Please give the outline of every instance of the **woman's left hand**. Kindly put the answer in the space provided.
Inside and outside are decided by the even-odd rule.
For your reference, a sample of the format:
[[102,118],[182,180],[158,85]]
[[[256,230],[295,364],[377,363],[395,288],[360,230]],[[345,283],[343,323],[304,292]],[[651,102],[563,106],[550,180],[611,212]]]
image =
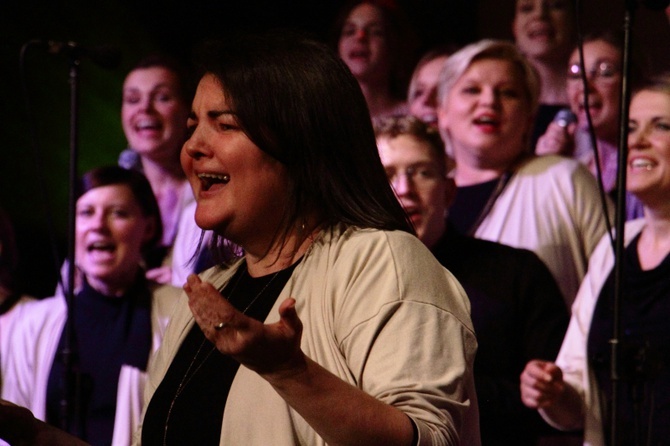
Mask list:
[[[302,324],[297,315],[293,298],[286,299],[279,307],[280,320],[276,323],[266,324],[247,316],[233,307],[218,291],[212,284],[202,281],[196,274],[190,274],[184,287],[189,299],[189,305],[196,321],[207,338],[214,344],[221,353],[229,355],[248,368],[262,375],[292,373],[305,367],[305,357],[300,347]],[[223,322],[223,328],[215,327]]]

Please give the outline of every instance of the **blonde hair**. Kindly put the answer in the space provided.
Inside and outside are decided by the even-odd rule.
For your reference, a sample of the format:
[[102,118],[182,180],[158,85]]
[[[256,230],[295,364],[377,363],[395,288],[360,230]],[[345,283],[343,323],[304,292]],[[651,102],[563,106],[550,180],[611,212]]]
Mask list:
[[519,68],[525,88],[526,98],[533,114],[536,110],[538,105],[540,90],[540,79],[535,69],[514,44],[502,40],[484,39],[466,46],[450,56],[445,63],[439,76],[438,103],[442,104],[450,92],[454,85],[474,62],[489,59],[507,60]]
[[[490,59],[508,61],[518,68],[521,76],[529,111],[533,117],[537,111],[541,86],[538,73],[528,60],[513,43],[500,40],[484,39],[477,42],[470,44],[448,57],[443,66],[438,80],[438,108],[443,107],[445,101],[455,84],[474,62]],[[447,147],[447,152],[450,153],[450,141],[445,137],[445,143]],[[530,128],[526,140],[527,150],[529,150]]]

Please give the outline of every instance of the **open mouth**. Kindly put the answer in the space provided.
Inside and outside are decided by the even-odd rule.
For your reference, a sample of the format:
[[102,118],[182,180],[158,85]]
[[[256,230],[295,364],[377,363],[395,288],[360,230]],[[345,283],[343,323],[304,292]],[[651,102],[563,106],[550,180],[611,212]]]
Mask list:
[[488,130],[492,130],[497,129],[500,125],[500,120],[492,116],[488,115],[483,115],[474,119],[474,124],[480,127]]
[[98,242],[93,242],[87,245],[87,251],[90,252],[96,251],[103,252],[113,252],[115,249],[115,244],[111,242],[101,241],[96,241]]
[[421,115],[420,119],[424,122],[430,124],[437,124],[438,120],[437,113],[433,111],[429,112],[427,112]]
[[145,120],[139,120],[135,125],[135,129],[138,131],[155,131],[159,130],[163,127],[160,122],[153,120],[143,119]]
[[546,26],[538,26],[530,29],[528,33],[528,37],[532,39],[539,38],[550,39],[554,37],[554,31],[550,27]]
[[656,163],[649,159],[645,158],[635,158],[629,163],[630,167],[634,169],[646,170],[648,171],[653,169],[656,165]]
[[198,174],[198,178],[199,178],[201,182],[202,190],[206,191],[210,190],[214,186],[220,184],[227,184],[230,180],[230,176],[226,174],[214,174],[204,173],[202,174]]
[[352,59],[365,59],[369,57],[369,51],[363,50],[355,50],[350,52],[349,57]]
[[498,120],[495,119],[489,116],[482,116],[475,119],[475,123],[480,124],[498,124]]
[[[589,102],[588,112],[592,116],[598,115],[602,109],[602,103],[598,101],[593,102]],[[586,118],[586,112],[587,108],[583,102],[578,105],[578,115],[582,117],[580,120],[584,121]]]

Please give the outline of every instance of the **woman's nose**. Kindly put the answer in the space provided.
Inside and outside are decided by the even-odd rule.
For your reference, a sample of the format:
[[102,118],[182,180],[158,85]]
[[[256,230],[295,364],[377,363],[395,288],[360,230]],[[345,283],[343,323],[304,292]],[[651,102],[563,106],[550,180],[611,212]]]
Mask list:
[[486,105],[495,106],[499,101],[499,94],[492,89],[488,88],[483,89],[480,95],[480,102]]
[[629,149],[636,150],[640,150],[645,148],[649,146],[649,142],[647,133],[644,128],[640,128],[629,132],[628,139],[628,143]]
[[584,83],[581,78],[577,84],[578,91],[582,92],[583,93],[585,87],[587,92],[592,92],[596,90],[596,87],[595,82],[596,78],[593,73],[587,72],[585,76],[586,80],[586,84],[584,87]]
[[150,96],[146,95],[148,96],[143,97],[138,101],[138,105],[141,110],[146,111],[153,110],[154,108],[153,101]]
[[210,155],[211,152],[208,148],[207,144],[203,142],[202,137],[196,128],[186,141],[183,146],[184,152],[191,158],[196,160]]
[[101,230],[107,227],[107,221],[105,213],[100,211],[96,211],[87,219],[86,224],[89,229]]

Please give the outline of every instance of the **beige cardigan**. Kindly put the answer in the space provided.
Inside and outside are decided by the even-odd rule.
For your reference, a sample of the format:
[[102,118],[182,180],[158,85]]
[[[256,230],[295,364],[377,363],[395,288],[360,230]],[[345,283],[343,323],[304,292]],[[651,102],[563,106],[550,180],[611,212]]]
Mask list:
[[[432,255],[415,236],[399,231],[362,230],[342,227],[322,232],[305,255],[279,296],[266,321],[278,321],[278,307],[287,297],[295,297],[297,313],[304,324],[301,346],[305,354],[342,379],[381,400],[400,409],[413,419],[418,427],[421,445],[479,444],[478,416],[472,371],[476,342],[469,314],[469,302],[458,282]],[[221,445],[321,445],[326,444],[300,415],[290,408],[266,381],[245,367],[240,367],[231,387],[222,423]],[[178,312],[174,315],[148,381],[145,395],[147,403],[165,374],[180,345],[194,323],[184,294]],[[232,276],[239,263],[227,270],[216,267],[201,274],[203,278],[219,288]],[[135,444],[140,444],[141,432],[135,436]]]

